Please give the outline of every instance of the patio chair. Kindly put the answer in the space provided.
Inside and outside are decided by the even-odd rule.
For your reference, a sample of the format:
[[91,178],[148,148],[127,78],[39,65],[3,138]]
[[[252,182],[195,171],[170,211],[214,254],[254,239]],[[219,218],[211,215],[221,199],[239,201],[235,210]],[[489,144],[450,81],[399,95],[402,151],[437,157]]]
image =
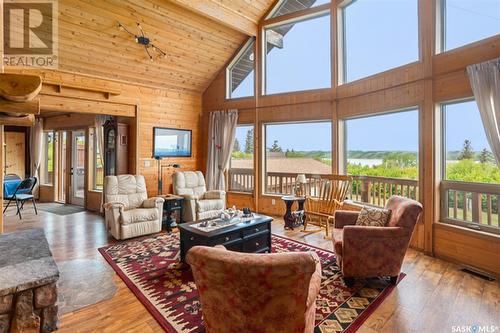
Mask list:
[[21,210],[23,209],[25,201],[32,201],[36,216],[37,214],[37,210],[35,201],[34,196],[32,192],[38,180],[34,177],[29,177],[20,182],[12,194],[8,193],[4,193],[4,198],[9,200],[6,206],[3,211],[4,214],[12,201],[15,201],[17,209],[16,215],[19,215],[19,218],[22,219]]
[[331,237],[330,228],[331,223],[333,226],[334,221],[335,211],[341,209],[346,198],[350,185],[352,182],[352,177],[343,175],[326,175],[314,180],[312,186],[306,187],[305,216],[304,227],[304,231],[306,231],[308,225],[311,224],[318,226],[321,228],[325,228],[325,238],[329,239]]

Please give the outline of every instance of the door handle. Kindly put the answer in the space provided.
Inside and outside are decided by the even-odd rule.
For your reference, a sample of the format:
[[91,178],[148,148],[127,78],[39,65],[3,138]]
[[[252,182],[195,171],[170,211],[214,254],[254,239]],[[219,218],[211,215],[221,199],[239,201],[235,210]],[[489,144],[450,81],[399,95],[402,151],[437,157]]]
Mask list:
[[73,167],[71,167],[70,170],[70,175],[73,175]]

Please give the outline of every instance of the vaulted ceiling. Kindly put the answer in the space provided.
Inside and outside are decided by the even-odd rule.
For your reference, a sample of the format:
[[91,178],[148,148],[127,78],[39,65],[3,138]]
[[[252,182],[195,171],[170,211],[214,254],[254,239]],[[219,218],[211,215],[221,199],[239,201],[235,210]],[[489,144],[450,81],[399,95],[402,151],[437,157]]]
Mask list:
[[[216,74],[248,37],[257,31],[257,23],[275,0],[96,0],[59,0],[59,69],[159,87],[184,89],[197,92],[203,92]],[[131,36],[117,28],[118,20],[134,33],[138,33],[136,23],[140,22],[146,34],[152,41],[166,52],[167,56],[151,62],[142,46],[136,43]]]

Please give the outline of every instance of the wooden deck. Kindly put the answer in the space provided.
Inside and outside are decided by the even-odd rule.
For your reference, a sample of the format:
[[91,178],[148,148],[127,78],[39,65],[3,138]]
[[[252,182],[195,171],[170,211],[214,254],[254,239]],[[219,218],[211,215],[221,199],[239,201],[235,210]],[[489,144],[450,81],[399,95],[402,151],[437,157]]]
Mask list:
[[[433,258],[413,250],[409,250],[405,259],[403,271],[408,275],[375,312],[371,315],[358,332],[451,332],[454,325],[493,325],[500,326],[498,315],[500,311],[500,283],[487,281],[460,271],[457,265]],[[64,216],[41,212],[36,217],[29,206],[25,208],[22,222],[16,217],[13,209],[9,209],[5,218],[5,232],[31,228],[44,228],[56,262],[85,258],[103,260],[96,249],[114,241],[105,234],[103,219],[100,216],[85,212]],[[160,327],[149,313],[115,273],[113,279],[119,289],[113,298],[61,316],[61,332],[163,332]],[[331,250],[331,242],[323,238],[323,232],[304,233],[299,230],[284,231],[282,219],[277,219],[273,224],[274,233],[292,238],[309,244]]]

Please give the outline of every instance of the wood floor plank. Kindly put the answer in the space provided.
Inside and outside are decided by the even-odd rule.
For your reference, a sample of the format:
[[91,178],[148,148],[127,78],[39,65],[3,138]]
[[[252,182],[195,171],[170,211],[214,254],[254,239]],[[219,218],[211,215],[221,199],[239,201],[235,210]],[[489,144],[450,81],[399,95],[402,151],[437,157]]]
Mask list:
[[[407,275],[359,329],[358,333],[415,332],[451,332],[452,325],[500,325],[500,283],[496,281],[486,281],[459,270],[457,265],[431,257],[410,249],[407,253],[402,269]],[[106,234],[102,216],[86,212],[63,216],[40,211],[36,216],[28,204],[24,211],[22,222],[17,218],[14,210],[9,209],[5,215],[5,232],[34,228],[44,229],[56,262],[83,258],[104,260],[97,250],[100,247],[117,242]],[[161,328],[155,320],[116,274],[112,278],[117,287],[117,292],[111,299],[62,315],[60,319],[61,325],[59,332],[83,333],[92,332],[162,332]],[[277,218],[272,225],[273,233],[328,250],[332,250],[332,241],[324,238],[324,232],[303,232],[299,228],[292,231],[284,231],[282,219]]]

